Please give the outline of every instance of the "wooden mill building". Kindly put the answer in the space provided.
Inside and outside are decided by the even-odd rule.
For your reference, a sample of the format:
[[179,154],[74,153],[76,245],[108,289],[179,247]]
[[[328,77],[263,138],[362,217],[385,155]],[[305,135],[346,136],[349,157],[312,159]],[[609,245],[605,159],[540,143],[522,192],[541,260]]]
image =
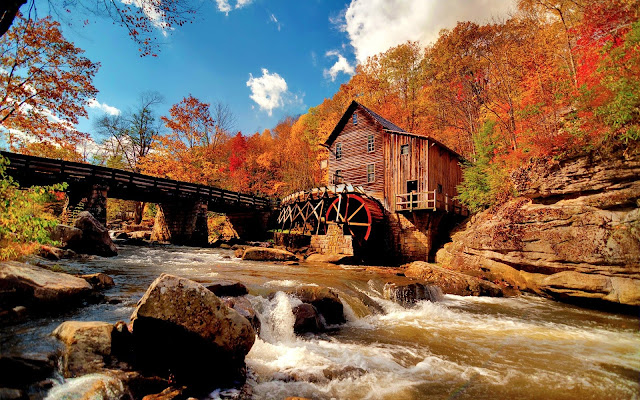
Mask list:
[[466,212],[455,199],[458,193],[456,187],[462,182],[461,156],[441,143],[427,136],[414,134],[406,131],[364,106],[353,101],[324,144],[329,150],[328,169],[330,183],[336,184],[341,183],[362,186],[367,193],[381,202],[388,212],[412,212],[422,210],[436,211],[440,210],[461,214]]

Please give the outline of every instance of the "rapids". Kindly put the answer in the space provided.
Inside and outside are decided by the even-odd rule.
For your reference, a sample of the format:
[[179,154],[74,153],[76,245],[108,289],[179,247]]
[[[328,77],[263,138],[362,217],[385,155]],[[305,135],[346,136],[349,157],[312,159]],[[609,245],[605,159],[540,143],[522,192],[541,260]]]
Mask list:
[[[104,304],[92,305],[51,318],[40,318],[0,329],[0,354],[48,354],[59,346],[49,333],[64,320],[128,321],[137,301],[156,277],[165,272],[189,278],[204,283],[219,279],[239,280],[249,288],[249,298],[262,321],[262,331],[246,360],[249,371],[248,381],[255,399],[282,399],[288,396],[299,396],[317,399],[473,399],[477,398],[560,399],[623,399],[640,397],[640,337],[638,318],[583,309],[531,296],[512,298],[483,298],[446,295],[440,302],[420,302],[415,308],[407,309],[383,299],[382,293],[385,282],[400,279],[392,275],[379,275],[359,267],[319,265],[288,265],[244,261],[234,258],[231,250],[176,247],[121,247],[120,255],[113,258],[96,257],[89,260],[56,262],[69,273],[105,272],[114,278],[117,286],[105,292],[110,301]],[[320,335],[295,336],[293,331],[294,318],[291,309],[300,302],[283,292],[300,284],[314,284],[334,288],[340,295],[348,322],[336,330]],[[51,390],[49,398],[72,398],[68,393],[81,384],[70,381]],[[233,397],[238,391],[221,389],[211,393],[211,398]]]

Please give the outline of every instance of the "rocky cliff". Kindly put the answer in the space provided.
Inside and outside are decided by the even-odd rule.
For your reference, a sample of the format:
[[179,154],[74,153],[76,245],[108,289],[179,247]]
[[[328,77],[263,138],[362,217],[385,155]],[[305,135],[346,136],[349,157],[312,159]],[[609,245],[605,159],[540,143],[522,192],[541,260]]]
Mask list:
[[596,152],[559,161],[540,161],[514,173],[512,179],[520,196],[496,208],[477,214],[453,234],[451,242],[438,252],[436,260],[445,266],[506,283],[520,289],[567,301],[596,306],[609,305],[621,305],[640,306],[640,152],[613,151],[602,155]]

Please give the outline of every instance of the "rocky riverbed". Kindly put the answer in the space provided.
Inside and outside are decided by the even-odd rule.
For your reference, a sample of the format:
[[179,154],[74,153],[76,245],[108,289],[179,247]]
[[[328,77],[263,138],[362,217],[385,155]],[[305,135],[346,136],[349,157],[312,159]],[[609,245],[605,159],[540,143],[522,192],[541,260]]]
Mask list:
[[[509,297],[463,296],[448,293],[461,286],[457,277],[449,277],[450,287],[443,293],[428,286],[428,278],[442,271],[419,264],[405,271],[423,275],[424,281],[396,275],[400,270],[319,264],[288,265],[283,262],[258,262],[234,258],[234,250],[185,248],[173,246],[155,247],[120,246],[118,256],[47,262],[60,270],[79,275],[103,272],[113,277],[115,286],[102,289],[103,302],[34,317],[0,327],[0,366],[6,379],[17,365],[28,369],[37,383],[31,387],[31,395],[54,399],[79,398],[96,389],[103,398],[121,398],[134,392],[139,396],[164,392],[163,398],[187,398],[181,387],[194,385],[164,363],[177,360],[192,370],[206,392],[198,391],[197,398],[232,398],[281,399],[291,396],[326,398],[417,399],[426,397],[491,398],[630,398],[640,395],[637,380],[640,367],[638,321],[636,317],[589,310],[530,296]],[[195,339],[185,357],[192,362],[185,364],[172,349],[179,348],[177,341],[163,343],[152,339],[154,331],[159,335],[168,327],[164,323],[140,328],[146,348],[155,378],[145,380],[134,374],[150,374],[133,360],[114,354],[130,350],[122,336],[136,335],[136,325],[142,316],[186,326],[192,324],[186,309],[205,310],[193,301],[202,296],[213,299],[217,291],[226,306],[250,323],[236,332],[257,332],[250,346],[246,335],[236,343],[245,355],[246,384],[219,381],[216,369],[231,365],[207,354]],[[96,366],[91,370],[69,374],[68,343],[78,343],[88,337],[98,342],[88,347],[96,358],[80,358],[80,366]],[[181,301],[160,300],[171,307],[150,307],[155,293],[170,292],[177,286],[205,295],[178,297]],[[16,391],[17,379],[0,380],[8,394],[27,395]],[[215,300],[205,301],[210,306],[223,306]],[[110,346],[98,338],[112,337]],[[52,360],[63,368],[54,370]],[[491,285],[477,290],[494,290]],[[207,337],[206,329],[197,335]]]

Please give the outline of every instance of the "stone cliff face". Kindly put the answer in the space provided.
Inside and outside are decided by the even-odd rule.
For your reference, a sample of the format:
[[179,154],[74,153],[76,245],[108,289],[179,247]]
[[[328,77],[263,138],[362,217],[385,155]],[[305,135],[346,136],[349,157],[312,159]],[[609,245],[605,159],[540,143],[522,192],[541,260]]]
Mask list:
[[553,163],[539,163],[517,172],[512,177],[520,196],[492,210],[488,210],[474,216],[452,236],[452,241],[437,253],[436,261],[448,267],[493,280],[503,281],[521,290],[526,290],[561,300],[574,301],[589,305],[623,305],[640,306],[640,154],[626,155],[621,152],[614,152],[606,155],[590,154]]

